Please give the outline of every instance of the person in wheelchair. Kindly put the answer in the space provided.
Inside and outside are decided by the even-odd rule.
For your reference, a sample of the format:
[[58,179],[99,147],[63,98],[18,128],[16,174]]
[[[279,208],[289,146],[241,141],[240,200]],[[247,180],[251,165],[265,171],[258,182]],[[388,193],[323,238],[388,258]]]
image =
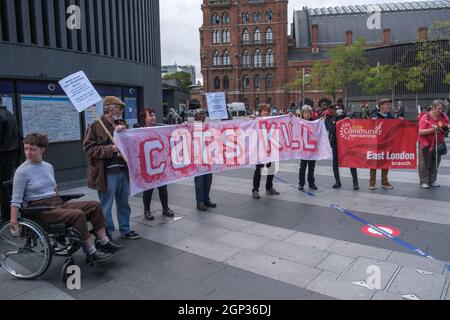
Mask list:
[[[86,253],[89,254],[93,261],[98,262],[103,261],[111,257],[112,253],[119,251],[122,246],[112,241],[106,236],[105,221],[100,203],[95,201],[75,202],[64,202],[62,198],[58,195],[53,166],[43,160],[43,155],[49,142],[47,136],[37,133],[33,133],[26,136],[23,141],[26,160],[16,171],[14,176],[12,197],[11,204],[11,212],[10,229],[12,234],[19,234],[18,212],[26,202],[27,208],[34,207],[55,207],[55,209],[44,211],[33,216],[32,219],[42,225],[65,224],[78,230],[82,236],[85,243]],[[94,244],[91,240],[91,235],[88,229],[87,221],[90,221],[99,240]]]

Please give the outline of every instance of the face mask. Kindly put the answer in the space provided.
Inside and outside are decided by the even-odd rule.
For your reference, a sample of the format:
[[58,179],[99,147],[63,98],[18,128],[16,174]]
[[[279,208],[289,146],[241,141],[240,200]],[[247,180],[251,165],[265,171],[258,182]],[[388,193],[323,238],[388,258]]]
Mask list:
[[336,115],[340,116],[343,115],[343,110],[341,109],[337,109],[336,111]]
[[113,115],[113,120],[117,121],[122,120],[122,116],[119,116]]

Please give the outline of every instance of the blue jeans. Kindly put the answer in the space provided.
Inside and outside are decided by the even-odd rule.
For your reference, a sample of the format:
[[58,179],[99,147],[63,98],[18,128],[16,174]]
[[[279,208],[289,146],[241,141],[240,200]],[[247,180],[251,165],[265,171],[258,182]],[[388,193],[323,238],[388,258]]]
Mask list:
[[107,232],[110,237],[115,230],[115,228],[112,216],[112,206],[115,198],[116,202],[117,217],[119,224],[120,235],[124,236],[130,232],[130,222],[131,208],[129,204],[130,191],[129,182],[129,178],[126,171],[122,171],[119,173],[111,174],[107,174],[107,191],[103,192],[98,192],[99,198],[102,205],[104,215],[106,220]]
[[212,182],[213,175],[212,174],[208,174],[206,175],[200,176],[195,178],[195,183],[196,199],[198,205],[200,203],[205,204],[209,202],[210,202],[210,193]]

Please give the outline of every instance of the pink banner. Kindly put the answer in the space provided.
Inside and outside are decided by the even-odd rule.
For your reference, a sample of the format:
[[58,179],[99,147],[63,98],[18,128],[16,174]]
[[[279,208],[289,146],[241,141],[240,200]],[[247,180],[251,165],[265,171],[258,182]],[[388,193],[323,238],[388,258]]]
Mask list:
[[328,135],[323,121],[305,121],[289,116],[278,117],[258,118],[254,120],[237,120],[220,122],[198,123],[174,126],[167,126],[127,130],[121,133],[115,133],[116,142],[129,163],[130,182],[132,195],[154,188],[191,177],[199,176],[210,173],[232,170],[264,163],[297,159],[312,160],[330,159],[333,155],[328,139]]

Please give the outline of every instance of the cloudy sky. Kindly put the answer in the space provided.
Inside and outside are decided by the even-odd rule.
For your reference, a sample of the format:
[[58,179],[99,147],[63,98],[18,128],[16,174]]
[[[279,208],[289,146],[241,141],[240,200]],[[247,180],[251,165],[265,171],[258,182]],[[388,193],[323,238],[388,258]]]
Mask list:
[[[160,0],[161,29],[162,61],[163,65],[176,63],[179,65],[195,65],[197,73],[197,78],[201,79],[200,68],[200,61],[199,54],[200,50],[199,31],[198,31],[202,24],[202,18],[201,4],[204,0]],[[405,2],[396,0],[324,0],[320,1],[314,0],[289,0],[289,20],[291,23],[292,17],[292,11],[295,9],[301,9],[304,5],[310,8],[323,7],[329,7],[345,5],[386,3]]]

